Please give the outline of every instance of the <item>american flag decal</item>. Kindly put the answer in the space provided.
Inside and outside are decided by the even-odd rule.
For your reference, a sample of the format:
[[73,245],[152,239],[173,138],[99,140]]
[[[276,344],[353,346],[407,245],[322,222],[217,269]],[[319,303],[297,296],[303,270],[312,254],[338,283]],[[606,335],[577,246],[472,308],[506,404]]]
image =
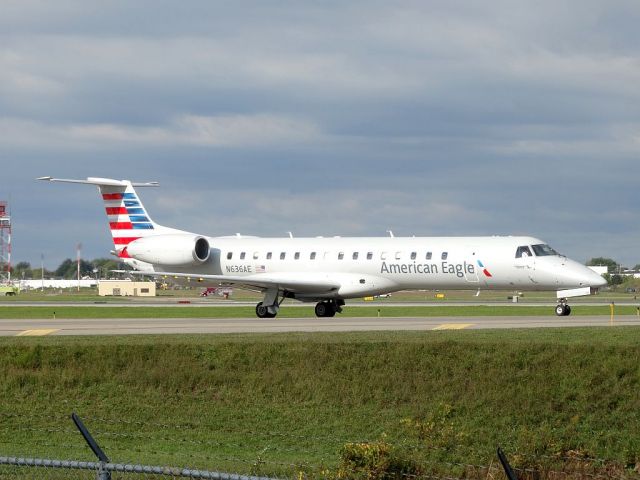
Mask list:
[[258,273],[265,273],[266,271],[265,266],[263,265],[256,265],[255,268],[255,272]]

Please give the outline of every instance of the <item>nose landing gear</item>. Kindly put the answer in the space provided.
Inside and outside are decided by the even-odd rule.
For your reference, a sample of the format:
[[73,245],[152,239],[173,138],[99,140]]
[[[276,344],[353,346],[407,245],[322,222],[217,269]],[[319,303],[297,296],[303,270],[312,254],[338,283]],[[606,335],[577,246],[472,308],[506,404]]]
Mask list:
[[570,315],[571,311],[571,307],[567,304],[567,300],[565,299],[560,299],[560,303],[555,307],[555,312],[557,316],[566,316]]

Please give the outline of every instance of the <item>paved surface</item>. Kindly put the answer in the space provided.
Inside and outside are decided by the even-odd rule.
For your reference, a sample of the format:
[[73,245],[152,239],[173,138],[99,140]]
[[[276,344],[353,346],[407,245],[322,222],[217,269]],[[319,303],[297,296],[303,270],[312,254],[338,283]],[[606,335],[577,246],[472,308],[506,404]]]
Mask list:
[[[336,317],[331,319],[309,318],[277,318],[273,319],[239,318],[196,319],[190,318],[150,319],[58,319],[0,320],[0,336],[88,335],[158,334],[193,333],[241,333],[264,332],[322,332],[409,330],[418,331],[456,329],[521,328],[600,326],[610,326],[610,316],[572,316],[564,318],[552,316],[518,316],[514,317],[481,317],[383,318],[342,318]],[[614,322],[614,326],[631,325],[640,325],[640,318],[636,316],[618,316]]]
[[[11,301],[1,302],[0,307],[54,307],[58,306],[73,307],[128,307],[161,308],[174,307],[178,308],[193,307],[255,307],[257,301],[210,301],[199,299],[186,299],[181,300],[144,302],[140,301],[124,302],[99,302],[31,302]],[[514,303],[501,301],[457,301],[435,302],[416,301],[406,302],[348,302],[345,308],[360,307],[443,307],[466,306],[498,306],[514,308],[536,306],[546,306],[553,310],[558,303],[550,299],[549,301],[536,301]],[[607,301],[577,300],[571,300],[570,305],[609,306],[611,302]],[[285,308],[305,306],[312,309],[315,303],[286,302],[280,308]],[[614,301],[615,305],[627,305],[640,306],[640,300],[625,300]]]

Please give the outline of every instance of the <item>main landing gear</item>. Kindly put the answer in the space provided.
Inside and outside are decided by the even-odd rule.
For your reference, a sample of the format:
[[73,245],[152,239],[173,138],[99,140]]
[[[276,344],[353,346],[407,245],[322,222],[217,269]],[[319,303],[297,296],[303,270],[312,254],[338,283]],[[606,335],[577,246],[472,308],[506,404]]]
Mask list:
[[342,313],[342,307],[345,303],[344,300],[326,300],[316,304],[315,309],[315,313],[317,317],[334,317],[336,313]]
[[[258,318],[275,318],[279,310],[280,305],[286,296],[286,294],[283,295],[281,299],[277,296],[268,291],[263,301],[258,303],[255,308],[255,313]],[[345,302],[341,299],[324,300],[316,304],[315,309],[315,313],[317,317],[334,317],[336,313],[341,313]]]
[[281,299],[280,296],[280,292],[276,289],[269,289],[264,292],[265,295],[263,301],[258,303],[255,308],[256,316],[259,318],[275,318],[278,312],[280,305],[286,296],[286,292],[283,292]]
[[559,303],[555,308],[555,312],[557,316],[566,316],[570,315],[571,311],[571,307],[567,304],[567,300],[563,298],[564,299],[560,299]]
[[255,310],[257,318],[275,318],[277,314],[277,312],[273,313],[269,311],[269,307],[268,307],[262,303],[264,302],[259,302],[256,306]]

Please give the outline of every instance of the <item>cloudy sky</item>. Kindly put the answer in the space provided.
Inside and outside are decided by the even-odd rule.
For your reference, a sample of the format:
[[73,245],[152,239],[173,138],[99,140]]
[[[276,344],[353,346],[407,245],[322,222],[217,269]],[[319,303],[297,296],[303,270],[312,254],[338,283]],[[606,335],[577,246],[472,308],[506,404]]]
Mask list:
[[637,0],[423,1],[165,1],[2,0],[0,19],[0,198],[11,200],[14,228],[14,258],[39,265],[41,252],[49,269],[75,254],[75,244],[83,242],[85,258],[104,257],[112,247],[100,199],[93,187],[35,182],[42,175],[75,178],[96,176],[160,182],[163,187],[141,191],[145,205],[157,222],[210,235],[242,233],[265,236],[366,235],[443,235],[532,234],[581,262],[595,256],[610,256],[630,266],[640,262],[640,9]]

